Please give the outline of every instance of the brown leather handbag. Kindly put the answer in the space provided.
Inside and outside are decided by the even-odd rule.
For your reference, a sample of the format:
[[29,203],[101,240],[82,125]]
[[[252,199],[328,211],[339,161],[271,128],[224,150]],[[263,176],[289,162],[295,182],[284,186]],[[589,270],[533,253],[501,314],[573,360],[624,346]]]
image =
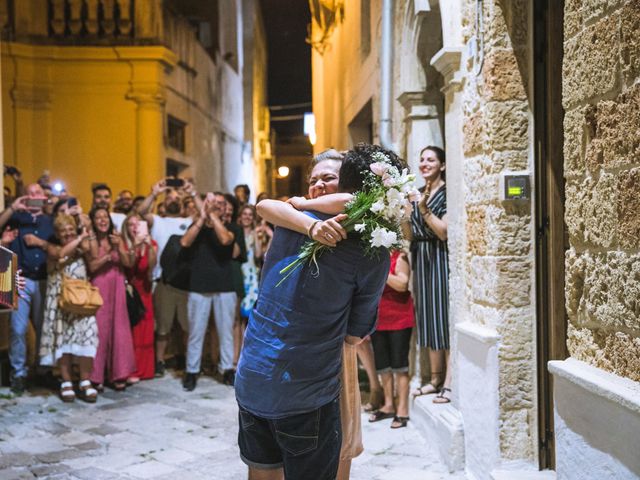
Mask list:
[[94,315],[103,304],[103,300],[98,289],[89,282],[85,280],[72,278],[63,274],[61,289],[59,296],[58,303],[59,308],[65,312],[82,316],[89,316]]

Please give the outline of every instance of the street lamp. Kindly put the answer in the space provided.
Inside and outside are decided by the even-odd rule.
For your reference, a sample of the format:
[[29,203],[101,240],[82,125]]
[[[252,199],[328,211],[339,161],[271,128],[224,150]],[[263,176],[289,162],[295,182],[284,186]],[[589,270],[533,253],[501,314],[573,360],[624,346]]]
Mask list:
[[281,166],[279,167],[278,167],[277,171],[279,178],[285,178],[289,175],[290,171],[289,167],[285,166]]

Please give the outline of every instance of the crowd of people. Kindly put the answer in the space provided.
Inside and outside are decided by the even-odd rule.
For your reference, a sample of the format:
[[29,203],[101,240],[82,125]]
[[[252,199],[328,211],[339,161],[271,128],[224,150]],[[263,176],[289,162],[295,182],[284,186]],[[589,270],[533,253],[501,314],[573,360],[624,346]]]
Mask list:
[[[257,207],[249,203],[250,191],[248,185],[237,185],[233,194],[218,192],[199,193],[190,179],[160,178],[145,198],[125,189],[114,198],[108,185],[100,184],[92,187],[92,202],[86,214],[75,196],[51,187],[46,176],[25,187],[16,168],[4,170],[16,180],[15,193],[5,187],[5,210],[0,214],[1,244],[16,253],[25,283],[17,308],[11,315],[10,361],[12,366],[11,389],[19,395],[27,388],[27,329],[30,321],[36,333],[36,349],[39,367],[55,367],[60,378],[59,395],[67,403],[79,398],[94,403],[106,385],[118,391],[144,380],[165,375],[165,361],[173,332],[182,331],[185,361],[182,385],[187,392],[196,389],[211,317],[217,368],[216,379],[234,386],[248,321],[258,298],[261,269],[269,254],[275,227],[283,227],[333,247],[348,238],[341,225],[343,204],[322,201],[324,196],[338,192],[345,153],[327,149],[313,159],[308,180],[308,195],[283,201],[258,198]],[[367,409],[370,423],[391,418],[390,428],[404,428],[409,420],[409,397],[434,394],[434,403],[448,403],[452,395],[449,361],[447,217],[446,212],[445,151],[431,145],[420,152],[419,173],[425,184],[420,202],[415,202],[411,218],[403,226],[407,249],[391,251],[382,298],[373,306],[375,331],[362,342],[342,344],[340,411],[343,436],[338,478],[348,478],[351,459],[362,451],[360,428],[360,394],[357,371],[357,357],[369,376],[370,392]],[[102,303],[90,312],[80,313],[63,308],[61,298],[70,280],[83,281],[97,290]],[[418,346],[429,348],[431,381],[410,393],[409,354],[414,330]],[[305,210],[321,211],[325,216],[311,224]]]
[[[223,382],[232,386],[242,343],[242,333],[258,291],[258,267],[274,231],[264,222],[258,224],[254,206],[248,203],[250,193],[248,185],[238,185],[234,195],[218,192],[197,195],[192,182],[184,179],[169,178],[158,180],[147,197],[136,197],[128,190],[120,192],[114,200],[109,185],[99,184],[92,187],[92,203],[87,214],[72,193],[53,189],[46,176],[25,187],[18,169],[9,167],[5,173],[15,178],[15,193],[5,187],[6,208],[0,215],[3,245],[17,254],[19,266],[25,281],[16,310],[12,312],[10,336],[11,390],[18,395],[28,387],[27,332],[30,321],[36,334],[37,373],[41,374],[54,366],[61,380],[59,394],[63,401],[73,402],[76,397],[94,403],[105,384],[119,391],[142,380],[163,376],[169,336],[176,321],[186,338],[186,364],[183,386],[187,391],[196,388],[207,327],[212,313],[219,344],[210,349],[219,356],[218,371]],[[61,305],[70,278],[94,286],[102,303],[92,311],[79,313]]]

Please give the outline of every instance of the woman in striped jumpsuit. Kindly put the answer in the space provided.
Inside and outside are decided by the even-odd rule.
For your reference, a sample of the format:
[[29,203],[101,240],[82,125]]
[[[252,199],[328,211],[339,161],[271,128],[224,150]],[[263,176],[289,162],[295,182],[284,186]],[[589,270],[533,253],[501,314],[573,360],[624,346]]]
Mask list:
[[414,209],[411,219],[411,242],[416,321],[419,347],[428,347],[431,367],[431,381],[413,392],[414,396],[437,393],[434,403],[447,403],[450,399],[450,373],[447,368],[449,353],[448,288],[447,208],[446,203],[445,166],[445,152],[437,146],[427,146],[420,152],[419,170],[426,183],[421,201],[414,205]]

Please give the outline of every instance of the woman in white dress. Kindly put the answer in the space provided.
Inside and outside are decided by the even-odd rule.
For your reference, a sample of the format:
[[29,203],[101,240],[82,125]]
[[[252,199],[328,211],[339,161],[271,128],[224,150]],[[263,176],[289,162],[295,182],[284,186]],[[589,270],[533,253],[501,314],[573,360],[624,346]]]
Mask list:
[[62,380],[60,394],[62,401],[71,402],[76,399],[72,381],[72,363],[78,363],[80,377],[79,388],[80,397],[84,400],[92,403],[96,401],[97,393],[89,381],[98,344],[98,331],[95,316],[84,317],[62,311],[57,305],[64,275],[76,279],[88,280],[87,270],[84,258],[88,251],[88,235],[85,229],[79,236],[75,219],[71,215],[59,214],[54,221],[55,234],[61,245],[48,245],[48,267],[47,290],[45,304],[45,313],[40,350],[40,364],[50,366],[59,365]]

